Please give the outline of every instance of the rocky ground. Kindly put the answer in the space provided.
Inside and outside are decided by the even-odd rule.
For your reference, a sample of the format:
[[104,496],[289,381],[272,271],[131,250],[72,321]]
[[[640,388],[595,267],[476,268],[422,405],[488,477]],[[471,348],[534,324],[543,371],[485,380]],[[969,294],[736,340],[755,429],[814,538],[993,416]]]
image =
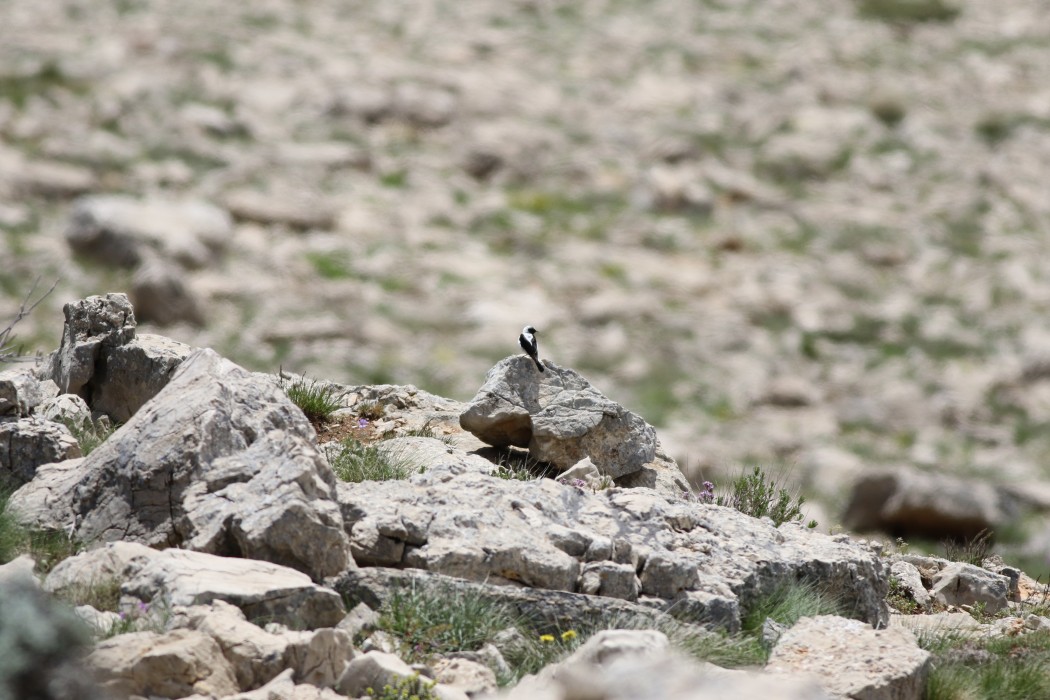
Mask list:
[[[734,473],[748,460],[774,465],[823,505],[822,526],[839,525],[854,480],[872,468],[901,466],[1037,495],[1050,481],[1050,328],[1043,317],[1050,301],[1045,164],[1050,161],[1050,91],[1042,77],[1050,56],[1045,7],[1039,0],[804,3],[741,1],[422,3],[263,2],[240,5],[205,2],[5,0],[0,15],[0,319],[12,314],[36,277],[60,286],[19,329],[29,351],[56,348],[61,304],[88,294],[130,290],[143,326],[265,372],[284,368],[350,384],[411,383],[454,399],[467,400],[494,362],[515,350],[515,336],[526,321],[540,328],[542,355],[571,368],[658,427],[664,444],[694,479]],[[1048,566],[1045,517],[1019,522],[1014,538],[1032,542],[1029,571]]]
[[[936,558],[844,534],[827,535],[803,524],[799,512],[760,511],[756,482],[727,503],[706,492],[689,494],[677,465],[664,454],[654,427],[605,396],[576,372],[545,360],[542,374],[524,354],[498,361],[470,402],[459,402],[407,386],[321,383],[245,370],[208,348],[195,348],[159,335],[140,334],[128,296],[108,293],[66,305],[61,347],[44,361],[20,363],[0,373],[0,645],[13,651],[0,667],[0,698],[142,698],[182,700],[687,700],[768,696],[791,700],[1029,699],[1050,695],[1050,588],[972,543]],[[889,497],[883,515],[907,510],[886,483],[916,495],[924,486],[886,475],[884,486],[863,489]]]

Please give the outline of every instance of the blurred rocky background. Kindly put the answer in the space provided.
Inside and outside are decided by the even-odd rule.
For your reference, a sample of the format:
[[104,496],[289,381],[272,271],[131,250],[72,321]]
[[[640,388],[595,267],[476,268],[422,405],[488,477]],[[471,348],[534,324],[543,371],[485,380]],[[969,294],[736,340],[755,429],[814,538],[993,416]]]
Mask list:
[[1050,153],[1050,18],[1044,0],[856,0],[834,3],[734,0],[516,0],[500,2],[105,0],[4,0],[0,5],[0,320],[12,317],[35,279],[60,285],[17,329],[28,353],[58,347],[63,302],[109,291],[128,291],[143,329],[216,351],[254,370],[287,369],[348,384],[409,383],[458,400],[470,399],[494,361],[517,351],[515,336],[526,322],[540,328],[541,356],[584,373],[603,392],[655,424],[667,449],[696,481],[731,477],[752,462],[781,473],[809,497],[822,528],[872,528],[907,537],[971,536],[988,526],[1033,576],[1050,566],[1050,322],[1050,198],[1046,193]]

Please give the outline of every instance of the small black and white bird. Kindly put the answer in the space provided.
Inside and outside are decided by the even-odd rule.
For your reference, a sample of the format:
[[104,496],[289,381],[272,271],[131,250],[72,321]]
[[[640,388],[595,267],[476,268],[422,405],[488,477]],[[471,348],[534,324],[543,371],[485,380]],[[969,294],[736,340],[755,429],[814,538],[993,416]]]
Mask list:
[[544,372],[544,367],[540,362],[538,356],[538,342],[536,338],[538,332],[533,326],[529,325],[524,327],[519,339],[519,344],[524,351],[532,358],[540,372]]

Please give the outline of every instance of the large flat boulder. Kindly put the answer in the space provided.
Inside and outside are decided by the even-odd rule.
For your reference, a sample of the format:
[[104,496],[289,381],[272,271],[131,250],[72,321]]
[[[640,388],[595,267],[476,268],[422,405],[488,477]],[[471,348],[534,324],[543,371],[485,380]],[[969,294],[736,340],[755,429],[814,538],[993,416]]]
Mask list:
[[930,538],[974,538],[984,530],[996,530],[1015,516],[1011,500],[990,483],[943,474],[925,473],[906,468],[877,469],[864,474],[854,484],[850,501],[845,510],[843,524],[856,531],[879,530],[900,536],[920,536]]
[[296,568],[318,579],[338,573],[351,563],[340,510],[335,501],[335,477],[315,445],[313,430],[302,413],[269,376],[249,373],[207,349],[198,351],[180,365],[169,384],[83,462],[81,476],[65,494],[55,490],[70,484],[68,472],[50,484],[46,503],[65,514],[40,513],[40,491],[31,484],[12,496],[12,505],[24,513],[35,512],[46,523],[73,515],[73,535],[83,541],[133,540],[155,547],[182,547],[221,555],[250,557]]
[[52,570],[44,582],[44,589],[58,593],[79,587],[113,581],[121,581],[121,593],[137,600],[169,607],[203,605],[216,601],[224,601],[240,609],[248,619],[275,621],[299,628],[333,627],[346,615],[340,596],[334,590],[314,584],[307,575],[289,568],[262,561],[224,557],[178,549],[157,550],[132,542],[115,542],[64,560]]
[[767,665],[767,670],[775,672],[810,673],[819,678],[821,685],[838,697],[862,698],[866,700],[919,700],[924,697],[925,683],[932,654],[919,647],[913,634],[902,627],[876,630],[858,621],[834,616],[805,617],[779,637]]
[[539,589],[635,599],[684,610],[729,630],[739,628],[741,611],[786,580],[808,579],[826,586],[871,623],[885,624],[888,612],[883,599],[888,588],[887,565],[868,547],[844,537],[828,537],[790,523],[777,528],[732,509],[669,498],[649,489],[612,489],[591,493],[547,479],[523,482],[466,473],[453,476],[447,473],[418,475],[407,481],[339,484],[339,499],[355,559],[360,565],[420,569],[475,581],[513,583]]
[[86,665],[93,670],[103,688],[114,695],[123,697],[138,696],[169,698],[181,698],[196,694],[217,697],[230,695],[238,691],[233,671],[214,639],[204,633],[182,629],[160,634],[153,632],[140,632],[121,635],[100,642],[85,660]]

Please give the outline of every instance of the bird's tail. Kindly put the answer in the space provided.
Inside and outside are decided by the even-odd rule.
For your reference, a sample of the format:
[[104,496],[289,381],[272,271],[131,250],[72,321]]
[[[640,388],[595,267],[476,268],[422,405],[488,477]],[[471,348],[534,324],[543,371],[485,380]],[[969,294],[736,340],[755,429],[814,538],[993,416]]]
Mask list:
[[545,371],[543,366],[540,362],[537,356],[532,358],[533,359],[537,367],[540,372],[544,372]]

